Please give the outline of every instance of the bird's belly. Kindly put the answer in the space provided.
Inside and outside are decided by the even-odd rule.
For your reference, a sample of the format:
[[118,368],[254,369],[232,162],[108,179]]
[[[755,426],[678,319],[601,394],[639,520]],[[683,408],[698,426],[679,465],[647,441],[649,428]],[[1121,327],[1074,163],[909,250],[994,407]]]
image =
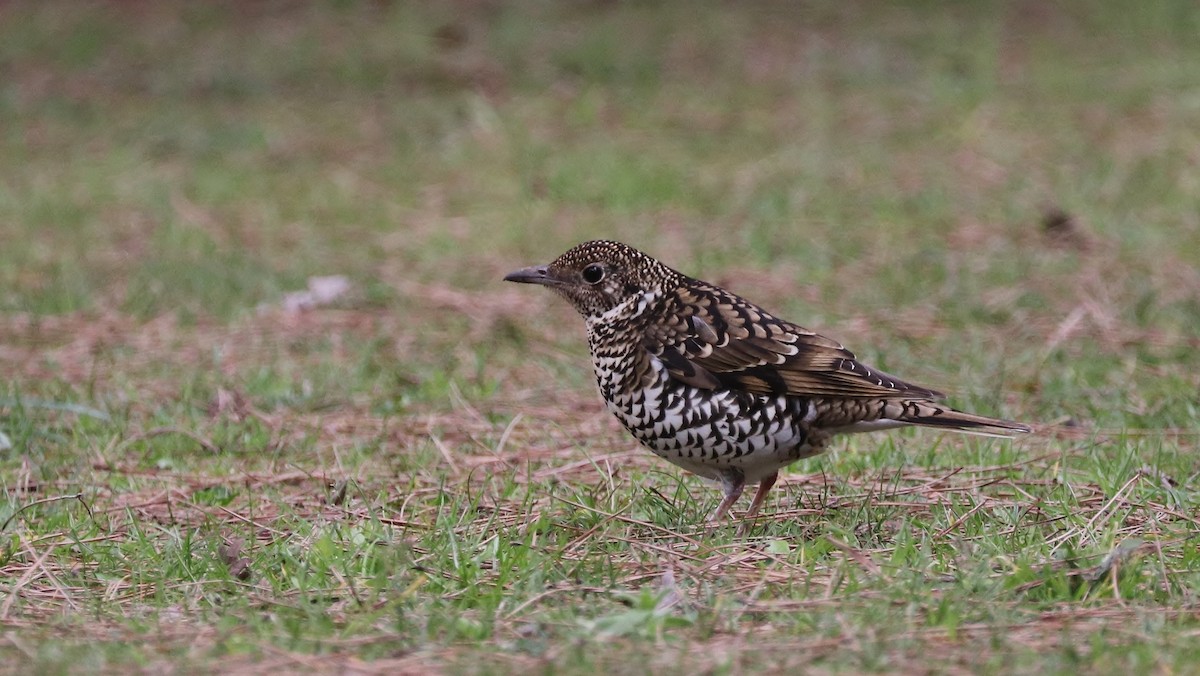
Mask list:
[[608,407],[630,432],[659,456],[699,475],[714,478],[728,468],[740,468],[749,478],[768,474],[806,454],[805,415],[808,403],[796,399],[776,396],[756,396],[725,391],[709,391],[678,383],[662,372],[651,385],[631,394],[616,395],[606,399]]

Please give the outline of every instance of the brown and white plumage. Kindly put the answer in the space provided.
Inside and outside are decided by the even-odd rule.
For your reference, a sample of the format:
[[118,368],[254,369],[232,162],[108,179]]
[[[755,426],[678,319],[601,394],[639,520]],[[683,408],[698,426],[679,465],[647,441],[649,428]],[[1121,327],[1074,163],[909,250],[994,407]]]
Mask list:
[[603,240],[579,244],[549,265],[522,269],[505,277],[509,281],[543,284],[568,299],[585,319],[596,378],[606,404],[631,433],[661,457],[692,472],[721,482],[726,496],[713,517],[719,519],[740,496],[744,483],[758,481],[759,489],[747,515],[755,515],[776,478],[778,470],[797,459],[821,453],[832,434],[920,425],[1003,438],[1030,431],[1027,425],[960,412],[939,403],[942,393],[906,382],[865,365],[839,343],[773,315],[729,291],[682,274],[624,243]]

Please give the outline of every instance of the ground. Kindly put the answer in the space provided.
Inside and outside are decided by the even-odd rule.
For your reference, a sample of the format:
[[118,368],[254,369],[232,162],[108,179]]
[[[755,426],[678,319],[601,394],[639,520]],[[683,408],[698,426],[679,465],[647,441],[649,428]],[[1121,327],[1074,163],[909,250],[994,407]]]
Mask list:
[[[1200,657],[1200,492],[1196,491],[1200,375],[1200,9],[1183,2],[784,3],[479,2],[11,2],[0,4],[0,648],[4,671],[594,672],[1191,672]],[[868,364],[944,392],[957,407],[1032,423],[1037,433],[1012,442],[910,430],[849,438],[785,471],[761,515],[747,530],[703,523],[721,492],[642,451],[604,410],[592,383],[580,319],[549,292],[500,282],[511,269],[547,262],[577,241],[615,237],[847,344]],[[319,277],[344,277],[348,290],[319,303],[296,297]]]

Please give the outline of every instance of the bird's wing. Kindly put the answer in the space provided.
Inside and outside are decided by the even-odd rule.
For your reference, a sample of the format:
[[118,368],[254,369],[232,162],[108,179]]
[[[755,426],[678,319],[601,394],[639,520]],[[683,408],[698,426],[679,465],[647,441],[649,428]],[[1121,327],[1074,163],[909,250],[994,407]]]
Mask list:
[[778,318],[734,294],[701,281],[689,279],[665,297],[644,333],[644,347],[663,362],[671,375],[678,380],[703,389],[728,389],[760,394],[782,394],[813,397],[847,397],[940,399],[942,393],[916,386],[865,366],[848,350],[835,341]]

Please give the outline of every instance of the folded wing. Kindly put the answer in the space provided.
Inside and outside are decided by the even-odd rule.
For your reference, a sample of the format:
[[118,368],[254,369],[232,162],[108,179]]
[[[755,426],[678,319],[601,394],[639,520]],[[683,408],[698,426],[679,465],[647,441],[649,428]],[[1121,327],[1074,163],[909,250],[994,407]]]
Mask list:
[[660,358],[674,379],[705,389],[725,388],[759,394],[783,394],[807,397],[848,397],[914,399],[941,399],[942,393],[908,383],[864,365],[839,343],[792,323],[776,318],[743,298],[698,280],[690,280],[662,301],[666,304],[655,316],[671,318],[647,327],[644,336],[645,349]]

